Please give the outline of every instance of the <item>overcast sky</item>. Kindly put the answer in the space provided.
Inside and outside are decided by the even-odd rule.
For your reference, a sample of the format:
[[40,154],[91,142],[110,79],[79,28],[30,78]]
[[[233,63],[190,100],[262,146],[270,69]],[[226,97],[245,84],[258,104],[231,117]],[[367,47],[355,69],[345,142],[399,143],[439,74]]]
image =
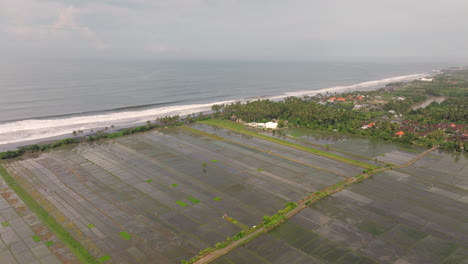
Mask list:
[[34,0],[0,0],[0,56],[43,57],[87,57],[164,58],[284,60],[305,60],[319,58],[404,57],[447,58],[460,57],[468,58],[468,0],[269,0],[55,0],[50,1]]

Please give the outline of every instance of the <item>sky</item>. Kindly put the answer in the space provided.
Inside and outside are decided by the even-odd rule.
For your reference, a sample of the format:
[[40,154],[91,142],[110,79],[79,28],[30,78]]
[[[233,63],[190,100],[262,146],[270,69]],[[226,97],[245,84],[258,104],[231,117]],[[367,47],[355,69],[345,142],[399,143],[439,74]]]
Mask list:
[[0,0],[0,57],[50,58],[128,58],[270,60],[313,60],[319,58],[468,58],[468,0],[462,0],[282,0],[51,0]]

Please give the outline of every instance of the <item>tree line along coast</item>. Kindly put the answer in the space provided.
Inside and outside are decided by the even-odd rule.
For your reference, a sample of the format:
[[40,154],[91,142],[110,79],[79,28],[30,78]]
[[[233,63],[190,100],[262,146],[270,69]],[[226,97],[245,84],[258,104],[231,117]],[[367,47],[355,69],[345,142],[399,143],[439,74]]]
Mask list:
[[314,96],[294,97],[288,97],[281,101],[262,100],[244,103],[238,103],[227,105],[215,105],[211,108],[215,111],[214,117],[249,124],[260,124],[260,129],[265,122],[273,121],[277,123],[278,130],[275,134],[283,134],[281,128],[288,127],[301,127],[313,129],[348,133],[381,139],[429,147],[438,146],[442,149],[468,152],[468,70],[463,69],[444,71],[430,79],[421,79],[408,82],[389,83],[386,87],[373,91],[362,92],[358,91],[336,94],[318,94]]
[[9,159],[28,153],[42,151],[65,145],[97,140],[103,138],[112,138],[158,128],[176,126],[210,118],[225,119],[247,124],[257,123],[262,124],[273,121],[277,130],[272,132],[280,136],[285,134],[284,128],[299,127],[326,131],[347,133],[415,145],[428,147],[437,146],[442,149],[461,152],[468,152],[468,69],[452,69],[444,71],[430,79],[425,78],[408,82],[401,82],[389,83],[383,88],[373,91],[354,91],[350,92],[318,94],[314,96],[294,97],[288,97],[280,101],[260,100],[243,103],[239,102],[230,104],[212,105],[213,114],[194,114],[183,117],[177,115],[173,116],[160,117],[152,121],[148,120],[146,125],[114,131],[106,129],[93,131],[89,134],[73,131],[73,137],[47,144],[36,144],[0,153],[0,159]]

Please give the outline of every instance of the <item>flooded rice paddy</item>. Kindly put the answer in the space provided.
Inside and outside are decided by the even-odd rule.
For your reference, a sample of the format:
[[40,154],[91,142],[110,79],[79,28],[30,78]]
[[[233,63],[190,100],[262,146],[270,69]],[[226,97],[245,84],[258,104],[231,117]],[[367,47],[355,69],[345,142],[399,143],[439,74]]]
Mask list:
[[393,263],[398,264],[415,263],[442,264],[468,262],[468,189],[466,185],[468,178],[468,159],[467,155],[436,152],[425,157],[407,168],[383,172],[311,205],[279,227],[218,259],[213,263]]
[[[199,251],[262,221],[262,216],[274,214],[289,201],[297,201],[314,191],[318,191],[362,172],[361,168],[220,128],[198,123],[190,125],[200,133],[181,127],[164,129],[69,147],[8,161],[5,166],[18,183],[38,200],[42,206],[95,257],[104,263],[179,263],[196,255]],[[432,153],[408,168],[384,172],[312,205],[279,227],[218,259],[214,263],[460,263],[455,261],[466,258],[468,235],[468,159],[464,156],[454,156],[443,153]],[[18,198],[11,200],[4,193],[12,193],[2,182],[0,222],[8,222],[8,226],[0,226],[0,263],[43,263],[77,263],[76,259],[60,241],[42,225],[35,215]],[[372,163],[375,156],[381,161],[403,164],[418,155],[423,149],[404,149],[400,146],[359,138],[319,139],[304,134],[300,139],[315,144],[329,144],[345,157],[357,153]],[[240,224],[230,223],[222,216],[230,216]],[[34,234],[40,236],[40,242],[32,242]]]

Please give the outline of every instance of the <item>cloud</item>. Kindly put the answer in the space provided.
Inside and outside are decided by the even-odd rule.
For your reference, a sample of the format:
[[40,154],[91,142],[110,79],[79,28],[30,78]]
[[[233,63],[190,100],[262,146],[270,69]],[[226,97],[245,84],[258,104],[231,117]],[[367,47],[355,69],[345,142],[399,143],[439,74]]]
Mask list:
[[[51,41],[69,41],[73,42],[78,41],[86,41],[97,49],[105,49],[110,47],[99,38],[97,33],[88,27],[80,25],[77,20],[80,15],[86,13],[83,9],[74,7],[55,4],[46,5],[47,11],[41,14],[37,14],[29,8],[22,9],[20,8],[11,8],[8,10],[10,17],[5,26],[0,29],[9,34],[17,37],[33,39],[48,39]],[[38,21],[50,20],[50,23],[41,23]],[[23,17],[23,19],[14,19],[14,17]],[[30,13],[29,17],[24,13]],[[44,13],[48,15],[46,17]]]
[[76,16],[80,13],[80,9],[70,6],[71,7],[64,8],[60,10],[57,20],[53,25],[47,25],[42,27],[50,32],[56,33],[57,32],[69,32],[81,34],[85,36],[93,38],[96,37],[96,33],[87,27],[81,26],[77,24],[76,20]]
[[[301,0],[278,1],[226,0],[43,0],[0,0],[0,46],[5,54],[13,54],[23,47],[25,51],[46,56],[60,49],[66,52],[73,48],[73,55],[146,57],[150,54],[177,58],[191,56],[207,59],[214,58],[296,59],[311,58],[315,56],[366,56],[370,55],[401,56],[412,55],[416,52],[426,56],[444,56],[456,52],[468,57],[465,47],[468,42],[467,17],[468,0],[411,0],[360,0],[356,1],[340,0],[319,1]],[[79,49],[83,50],[82,54],[75,53]]]

